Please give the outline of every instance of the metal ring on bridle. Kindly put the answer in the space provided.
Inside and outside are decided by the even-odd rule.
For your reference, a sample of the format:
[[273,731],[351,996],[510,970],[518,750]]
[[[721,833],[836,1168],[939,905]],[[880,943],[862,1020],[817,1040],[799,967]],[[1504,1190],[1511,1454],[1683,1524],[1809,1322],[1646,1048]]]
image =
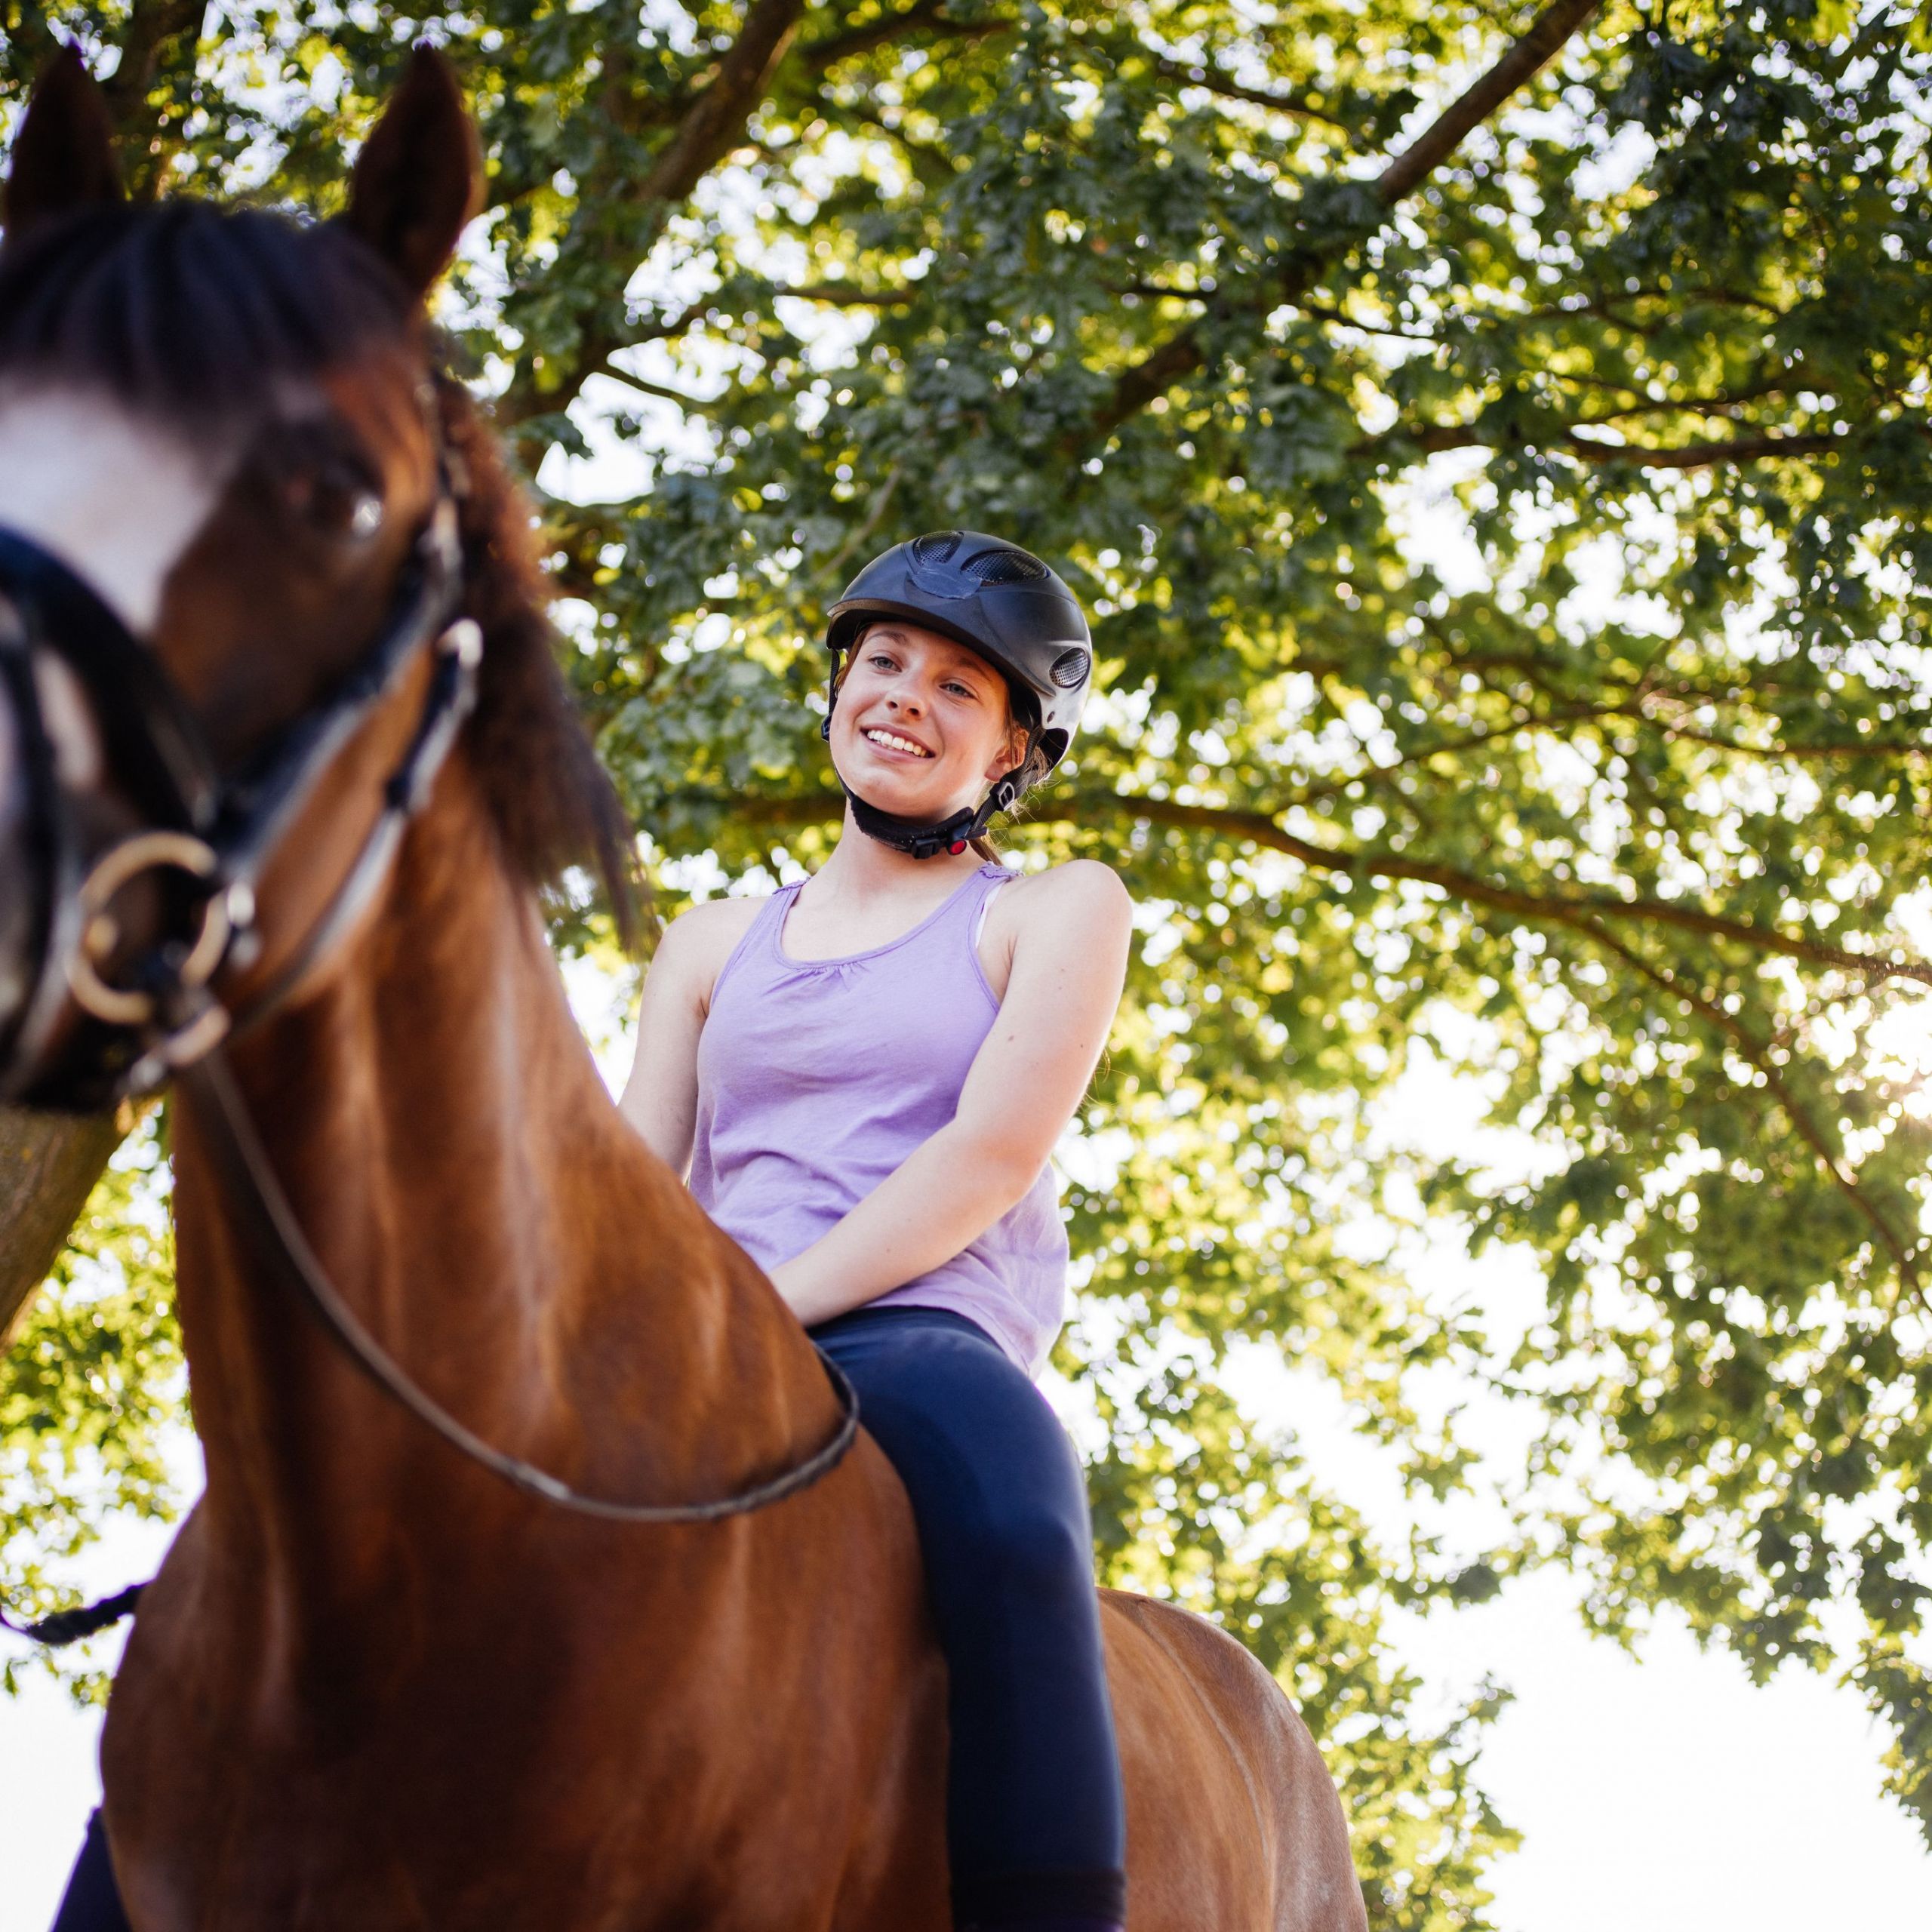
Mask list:
[[[152,992],[112,986],[99,971],[119,935],[106,909],[122,888],[145,872],[168,868],[208,881],[217,877],[219,857],[206,842],[192,835],[165,829],[139,832],[102,854],[79,891],[78,902],[82,924],[82,940],[69,962],[68,983],[77,1002],[94,1017],[118,1025],[143,1025],[154,1018],[158,1003]],[[231,921],[225,894],[211,894],[202,907],[200,929],[186,955],[173,971],[176,983],[184,989],[204,986],[220,963],[231,934]]]

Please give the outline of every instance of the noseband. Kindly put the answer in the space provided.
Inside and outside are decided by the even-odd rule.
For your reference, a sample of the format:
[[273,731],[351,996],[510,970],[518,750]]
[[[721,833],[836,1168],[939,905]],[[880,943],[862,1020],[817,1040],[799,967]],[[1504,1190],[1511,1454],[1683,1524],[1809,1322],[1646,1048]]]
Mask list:
[[[857,1392],[834,1363],[821,1354],[841,1414],[825,1445],[777,1476],[724,1498],[694,1503],[638,1504],[590,1496],[484,1441],[423,1392],[371,1334],[321,1266],[287,1198],[228,1065],[223,1042],[274,1011],[345,937],[371,901],[474,703],[483,638],[474,620],[456,615],[463,587],[457,501],[445,477],[374,641],[337,687],[234,775],[221,774],[186,700],[154,657],[88,584],[36,542],[0,527],[0,725],[11,727],[18,841],[29,876],[23,899],[0,872],[0,1096],[52,1107],[97,1108],[180,1076],[205,1109],[211,1150],[263,1252],[361,1371],[385,1393],[468,1457],[525,1493],[592,1516],[631,1524],[703,1524],[759,1509],[811,1484],[841,1462],[858,1432]],[[384,783],[382,809],[339,887],[269,983],[232,1006],[214,989],[224,968],[245,971],[260,955],[258,889],[324,776],[426,648],[435,661],[408,749]],[[102,779],[143,821],[133,832],[91,850],[82,785],[63,774],[60,736],[47,715],[43,656],[55,659],[78,682],[105,763]],[[120,937],[110,908],[125,887],[149,874],[163,884],[162,931],[132,961],[109,970]],[[69,997],[88,1017],[76,1041],[55,1041]]]
[[[380,882],[408,819],[420,808],[474,700],[482,638],[473,620],[454,617],[463,586],[456,502],[445,486],[417,537],[374,642],[335,689],[232,775],[220,773],[193,713],[171,677],[88,584],[33,540],[0,527],[0,693],[11,703],[27,894],[10,908],[9,957],[1,964],[0,1097],[65,1109],[96,1109],[153,1088],[278,1005],[349,929]],[[337,892],[270,983],[232,1007],[214,989],[224,968],[245,970],[260,955],[259,889],[321,778],[426,648],[433,648],[436,663],[409,748],[385,784],[383,808]],[[83,801],[61,772],[60,743],[47,712],[44,657],[54,658],[78,683],[103,752],[105,784],[126,800],[141,823],[131,835],[89,851]],[[149,875],[161,888],[162,929],[137,958],[107,974],[121,935],[109,908],[127,886]],[[74,1041],[57,1046],[54,1038],[69,997],[86,1017]]]

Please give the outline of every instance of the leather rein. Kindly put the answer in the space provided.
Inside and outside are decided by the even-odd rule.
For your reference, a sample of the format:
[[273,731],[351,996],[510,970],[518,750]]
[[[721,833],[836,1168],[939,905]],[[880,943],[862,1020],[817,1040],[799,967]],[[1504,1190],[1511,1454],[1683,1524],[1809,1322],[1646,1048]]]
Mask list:
[[[88,584],[30,538],[0,528],[0,703],[10,703],[38,897],[31,961],[12,975],[28,989],[0,1021],[0,1093],[56,1106],[96,1106],[177,1079],[204,1107],[218,1170],[248,1218],[260,1253],[360,1371],[389,1398],[465,1457],[534,1498],[607,1521],[645,1525],[708,1524],[764,1509],[813,1485],[843,1460],[859,1431],[857,1392],[835,1363],[819,1353],[840,1410],[837,1427],[822,1447],[776,1476],[713,1500],[650,1504],[594,1496],[488,1444],[430,1397],[370,1333],[320,1263],[277,1176],[230,1066],[223,1044],[278,1009],[346,937],[373,900],[474,703],[484,639],[475,620],[457,614],[463,585],[457,498],[446,474],[374,642],[338,687],[235,777],[218,772],[192,712],[162,666]],[[326,771],[425,650],[435,660],[421,713],[406,752],[383,786],[383,807],[340,886],[269,985],[232,1009],[213,990],[217,974],[257,957],[257,885]],[[103,851],[85,854],[74,801],[63,791],[35,662],[42,653],[58,657],[88,694],[110,777],[149,823]],[[107,968],[119,937],[107,909],[125,885],[148,872],[165,875],[173,927],[131,967]],[[81,1054],[48,1044],[69,998],[86,1014]]]

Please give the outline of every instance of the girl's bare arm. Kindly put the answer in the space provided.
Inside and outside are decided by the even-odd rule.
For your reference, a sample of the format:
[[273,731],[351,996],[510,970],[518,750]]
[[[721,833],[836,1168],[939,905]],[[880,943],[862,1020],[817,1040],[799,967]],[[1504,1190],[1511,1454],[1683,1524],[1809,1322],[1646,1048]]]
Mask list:
[[758,902],[728,899],[694,906],[672,922],[660,941],[645,980],[632,1066],[619,1102],[620,1109],[651,1148],[682,1179],[688,1173],[692,1152],[697,1112],[698,1045],[712,987],[725,961],[756,913]]
[[958,1254],[1020,1201],[1038,1177],[1084,1096],[1108,1036],[1123,986],[1131,928],[1131,901],[1118,877],[1103,864],[1081,860],[1006,889],[1029,894],[1001,1008],[968,1074],[954,1120],[916,1149],[892,1174],[811,1247],[774,1271],[773,1281],[801,1319],[813,1324],[860,1306],[925,1273]]

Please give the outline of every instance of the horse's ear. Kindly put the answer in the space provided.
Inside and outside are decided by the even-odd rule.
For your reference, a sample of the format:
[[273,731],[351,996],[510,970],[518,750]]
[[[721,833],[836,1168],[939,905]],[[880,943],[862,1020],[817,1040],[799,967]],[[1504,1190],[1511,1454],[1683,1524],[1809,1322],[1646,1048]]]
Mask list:
[[112,122],[105,97],[75,48],[64,46],[42,72],[14,143],[5,196],[5,237],[11,242],[44,221],[86,208],[118,202],[122,193],[113,154]]
[[352,175],[346,223],[418,293],[426,293],[450,263],[464,226],[480,202],[482,176],[480,149],[455,74],[442,55],[426,45],[414,51],[404,75],[357,161]]

